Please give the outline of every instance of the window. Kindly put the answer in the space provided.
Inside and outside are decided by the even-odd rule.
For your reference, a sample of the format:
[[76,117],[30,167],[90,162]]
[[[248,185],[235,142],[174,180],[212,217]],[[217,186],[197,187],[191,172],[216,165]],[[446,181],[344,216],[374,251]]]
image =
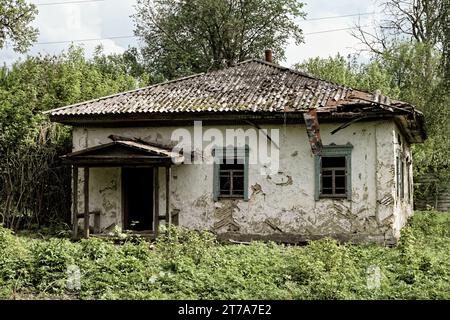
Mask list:
[[321,189],[320,191],[321,195],[338,196],[346,196],[346,161],[345,157],[322,157],[321,162]]
[[320,155],[315,156],[315,199],[318,200],[321,198],[344,198],[351,199],[351,153],[353,146],[350,144],[340,146],[332,144],[333,145],[324,146]]
[[219,197],[243,197],[244,193],[244,163],[239,164],[236,158],[235,158],[232,164],[225,163],[223,164],[219,164]]
[[404,197],[404,163],[401,158],[402,157],[397,156],[396,158],[396,162],[397,182],[397,197],[401,199],[405,198]]
[[238,198],[248,200],[248,147],[240,148],[226,147],[228,148],[217,148],[213,150],[214,160],[214,185],[213,187],[214,201],[216,201],[220,198]]
[[407,184],[407,197],[408,203],[411,203],[411,167],[411,162],[409,158],[409,156],[406,160],[406,166]]

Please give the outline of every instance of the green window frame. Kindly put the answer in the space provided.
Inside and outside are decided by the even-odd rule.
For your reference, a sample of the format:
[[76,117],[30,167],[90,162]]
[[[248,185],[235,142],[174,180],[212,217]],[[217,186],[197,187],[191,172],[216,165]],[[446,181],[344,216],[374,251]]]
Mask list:
[[[315,156],[315,201],[323,198],[329,198],[340,199],[345,198],[351,200],[352,189],[351,184],[351,156],[353,147],[349,142],[345,145],[337,145],[333,144],[324,146],[320,154]],[[324,194],[322,191],[322,157],[345,157],[345,194]],[[333,170],[332,179],[335,179]],[[339,168],[339,170],[344,170],[344,168]]]
[[410,174],[411,168],[411,162],[409,158],[410,157],[407,157],[406,162],[406,170],[405,174],[407,175],[407,199],[408,203],[411,203],[411,178]]
[[[245,147],[235,147],[231,146],[220,148],[213,148],[214,165],[213,172],[213,198],[215,202],[223,198],[236,199],[242,199],[246,201],[248,200],[248,186],[249,152],[249,148],[247,144]],[[220,185],[220,181],[221,165],[226,163],[226,160],[231,158],[236,159],[243,164],[243,195],[221,195]]]
[[404,189],[404,177],[405,163],[404,165],[403,157],[400,155],[396,157],[396,161],[397,189],[397,197],[400,199],[404,199],[405,190]]

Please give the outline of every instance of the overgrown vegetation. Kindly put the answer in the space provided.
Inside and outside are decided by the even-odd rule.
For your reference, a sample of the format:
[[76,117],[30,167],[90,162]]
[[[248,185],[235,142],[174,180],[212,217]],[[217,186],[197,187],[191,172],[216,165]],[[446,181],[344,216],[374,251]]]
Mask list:
[[130,55],[105,55],[99,47],[93,58],[87,60],[82,49],[77,47],[70,47],[67,53],[56,56],[29,57],[23,61],[16,62],[10,67],[0,67],[0,222],[11,228],[27,228],[61,222],[70,217],[70,167],[61,165],[59,156],[71,151],[71,133],[70,128],[50,123],[42,111],[48,110],[146,85],[150,80],[146,73],[141,70]]
[[[212,234],[178,229],[171,229],[171,236],[163,236],[153,244],[132,238],[119,245],[112,242],[93,238],[74,243],[63,237],[53,237],[46,240],[39,237],[21,236],[14,235],[9,229],[0,228],[0,297],[8,299],[36,298],[99,299],[450,299],[450,217],[448,213],[420,212],[414,216],[403,230],[400,244],[395,249],[376,245],[340,245],[332,239],[315,240],[306,246],[287,246],[271,243],[254,242],[249,245],[226,245],[218,243]],[[68,270],[75,264],[80,270],[80,291],[67,289]],[[368,269],[379,268],[381,277],[378,287],[367,287]]]

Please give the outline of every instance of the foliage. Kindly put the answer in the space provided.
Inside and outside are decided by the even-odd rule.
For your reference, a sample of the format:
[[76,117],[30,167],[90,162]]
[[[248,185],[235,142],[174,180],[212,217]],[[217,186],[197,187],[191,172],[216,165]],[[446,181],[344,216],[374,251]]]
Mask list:
[[149,82],[149,78],[142,70],[138,68],[130,55],[104,55],[99,47],[91,60],[86,59],[82,49],[73,46],[67,52],[57,56],[46,56],[29,57],[13,64],[10,68],[4,67],[0,68],[0,149],[0,222],[16,229],[20,227],[45,224],[67,218],[70,211],[70,168],[61,164],[59,156],[70,151],[71,144],[70,128],[50,123],[42,112],[51,109],[131,89]]
[[330,81],[335,83],[356,89],[370,91],[381,90],[382,93],[394,98],[398,97],[399,93],[399,88],[392,84],[393,80],[391,75],[386,71],[382,61],[375,60],[367,64],[357,62],[356,56],[346,58],[338,54],[334,57],[324,58],[311,58],[301,63],[296,64],[294,68],[314,75],[324,80]]
[[423,145],[413,147],[416,176],[426,176],[438,179],[438,183],[427,186],[422,186],[420,191],[417,195],[424,199],[430,190],[438,190],[448,185],[450,178],[449,162],[450,154],[448,134],[450,126],[450,0],[384,0],[384,7],[385,17],[377,23],[373,33],[360,26],[354,36],[359,39],[374,56],[374,60],[386,61],[386,73],[393,77],[393,84],[399,88],[401,99],[412,103],[424,111],[429,132],[429,140]]
[[36,5],[28,3],[24,0],[0,0],[0,49],[4,47],[7,42],[12,42],[14,51],[25,52],[37,38],[38,30],[30,26],[30,24],[34,19],[37,13]]
[[293,37],[299,44],[302,40],[302,31],[293,19],[304,16],[302,10],[303,4],[296,0],[188,0],[179,1],[171,0],[138,0],[134,17],[136,28],[135,32],[143,41],[143,62],[151,73],[168,79],[219,68],[250,58],[260,56],[266,49],[270,48],[274,50],[276,58],[282,60],[284,56],[284,49],[289,38]]
[[445,84],[448,88],[450,84],[450,49],[450,33],[448,32],[450,27],[450,0],[385,0],[382,2],[384,15],[382,19],[377,22],[373,31],[369,31],[362,26],[358,25],[357,31],[352,34],[363,43],[369,51],[378,55],[382,55],[387,51],[395,51],[398,43],[406,42],[423,44],[429,50],[424,57],[425,61],[429,55],[431,50],[438,50],[440,54],[440,65],[445,80]]
[[[219,243],[211,233],[171,227],[155,242],[151,244],[142,240],[128,239],[120,246],[108,240],[92,238],[73,243],[65,239],[52,238],[47,240],[13,235],[11,231],[0,226],[0,294],[4,298],[39,298],[52,297],[84,299],[448,299],[450,290],[450,218],[449,213],[422,212],[416,214],[402,231],[401,241],[397,247],[390,248],[372,244],[351,245],[338,243],[331,239],[323,239],[304,246],[289,246],[272,243],[253,242],[248,245],[227,245]],[[68,265],[77,265],[81,272],[81,290],[69,290],[66,286]],[[376,266],[381,270],[379,287],[371,288],[367,286],[367,273],[370,266]]]

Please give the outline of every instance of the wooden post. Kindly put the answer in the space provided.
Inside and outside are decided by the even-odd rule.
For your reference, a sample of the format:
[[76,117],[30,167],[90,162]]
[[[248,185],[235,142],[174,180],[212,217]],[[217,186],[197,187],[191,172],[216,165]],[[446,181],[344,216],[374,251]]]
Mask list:
[[154,231],[156,237],[158,235],[159,223],[159,177],[158,172],[159,174],[159,169],[158,167],[154,167],[154,226],[155,230]]
[[166,219],[166,224],[169,225],[171,224],[170,205],[170,184],[171,172],[171,168],[170,166],[166,166],[166,171],[165,169],[166,175],[166,216],[165,221]]
[[89,167],[85,167],[84,170],[84,238],[88,238],[89,236],[89,217],[90,219],[89,210]]
[[73,194],[72,205],[73,209],[72,214],[73,214],[72,221],[72,237],[73,239],[77,239],[78,235],[78,167],[74,166],[72,168],[72,177],[73,183],[72,190]]

